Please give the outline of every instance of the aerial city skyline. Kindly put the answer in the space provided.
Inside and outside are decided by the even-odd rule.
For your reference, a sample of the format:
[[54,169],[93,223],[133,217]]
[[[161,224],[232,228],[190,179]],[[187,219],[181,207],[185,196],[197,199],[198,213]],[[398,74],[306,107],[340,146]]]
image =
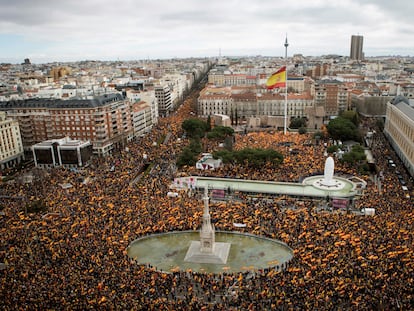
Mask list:
[[262,1],[140,1],[75,0],[69,1],[17,0],[12,3],[0,0],[0,215],[2,244],[0,250],[0,310],[53,310],[57,309],[104,310],[414,310],[414,209],[414,70],[412,2],[374,0]]
[[284,56],[284,40],[287,33],[289,40],[288,56],[299,54],[314,56],[333,54],[349,56],[350,35],[364,35],[364,53],[366,57],[395,55],[408,56],[413,54],[412,42],[414,41],[413,22],[408,13],[414,9],[413,4],[400,1],[389,2],[381,1],[370,2],[352,0],[339,2],[322,0],[315,3],[296,1],[294,5],[287,1],[251,3],[246,1],[219,2],[215,0],[201,6],[196,1],[184,0],[172,3],[164,1],[153,3],[145,1],[137,5],[129,3],[114,7],[111,2],[90,0],[72,4],[41,0],[34,2],[22,0],[11,3],[0,0],[0,62],[20,63],[22,59],[29,58],[34,64],[57,61],[158,59],[197,57],[232,56]]

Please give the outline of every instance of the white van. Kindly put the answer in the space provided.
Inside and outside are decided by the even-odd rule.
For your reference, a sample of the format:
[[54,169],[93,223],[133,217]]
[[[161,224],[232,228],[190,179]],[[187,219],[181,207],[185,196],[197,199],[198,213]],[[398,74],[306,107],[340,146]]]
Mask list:
[[406,198],[410,198],[410,194],[408,190],[408,187],[406,186],[402,186],[402,190],[404,191],[404,195]]

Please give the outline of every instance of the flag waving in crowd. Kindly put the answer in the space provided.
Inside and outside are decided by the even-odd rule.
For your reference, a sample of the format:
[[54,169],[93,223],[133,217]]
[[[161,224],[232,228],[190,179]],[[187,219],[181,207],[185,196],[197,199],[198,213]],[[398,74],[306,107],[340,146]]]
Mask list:
[[266,83],[266,85],[267,89],[271,89],[285,87],[286,83],[286,66],[284,66],[281,68],[276,72],[271,75],[268,79]]

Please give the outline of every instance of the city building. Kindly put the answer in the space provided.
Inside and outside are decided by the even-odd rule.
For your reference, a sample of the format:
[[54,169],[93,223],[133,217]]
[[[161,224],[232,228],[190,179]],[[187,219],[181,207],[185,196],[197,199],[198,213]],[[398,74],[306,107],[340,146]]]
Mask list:
[[387,104],[386,117],[384,132],[396,152],[404,164],[411,175],[414,176],[414,101],[408,99],[402,96],[397,96]]
[[151,110],[151,106],[145,102],[137,102],[132,105],[131,112],[131,120],[134,133],[134,137],[142,136],[147,133],[152,129],[154,123],[153,119],[153,115]]
[[98,155],[106,155],[113,149],[118,146],[119,147],[134,137],[134,133],[131,120],[131,103],[123,98],[120,94],[109,94],[88,99],[73,99],[65,100],[57,99],[53,100],[39,99],[32,99],[17,101],[0,102],[0,111],[6,111],[8,116],[19,121],[23,146],[26,149],[30,149],[32,145],[44,141],[68,136],[76,140],[86,141],[90,140],[93,146],[93,152]]
[[24,152],[18,121],[14,120],[11,118],[7,117],[5,112],[0,111],[0,170],[13,167],[21,162],[24,158]]
[[319,79],[324,76],[328,75],[331,65],[327,63],[323,63],[321,64],[316,64],[312,66],[308,69],[306,71],[306,76],[310,77],[314,79]]
[[224,126],[231,127],[231,120],[229,116],[220,114],[214,114],[213,116],[212,114],[211,121],[213,126]]
[[345,83],[340,82],[336,80],[320,80],[315,83],[315,106],[324,108],[325,113],[327,117],[336,116],[342,112],[347,110],[350,106],[351,101],[350,99],[351,97],[349,93],[348,88]]
[[232,92],[230,87],[215,87],[213,86],[204,88],[201,92],[197,102],[198,104],[198,115],[204,117],[211,115],[218,114],[225,115],[229,115],[231,111],[233,105]]
[[72,69],[66,66],[62,66],[64,67],[55,67],[50,70],[50,76],[52,76],[55,82],[56,81],[57,81],[61,78],[67,75],[71,74],[72,70]]
[[72,140],[68,137],[63,137],[65,138],[43,141],[32,146],[33,158],[36,167],[41,167],[46,168],[62,166],[67,167],[81,167],[86,165],[90,161],[92,154],[92,144],[88,141]]
[[169,86],[167,85],[164,85],[160,86],[155,86],[155,97],[157,98],[158,104],[158,111],[160,116],[168,116],[172,109],[173,108],[171,96],[171,91]]
[[360,61],[364,59],[363,48],[363,36],[359,35],[352,35],[351,38],[350,57],[351,60],[355,60]]
[[[248,87],[218,87],[210,86],[202,90],[198,99],[198,115],[204,117],[215,115],[228,115],[233,121],[241,124],[245,122],[250,118],[257,118],[263,116],[284,116],[285,107],[286,103],[284,94],[278,93],[260,93],[256,88]],[[314,107],[314,100],[308,91],[303,93],[289,93],[287,99],[287,113],[288,121],[292,117],[305,117],[305,107]]]

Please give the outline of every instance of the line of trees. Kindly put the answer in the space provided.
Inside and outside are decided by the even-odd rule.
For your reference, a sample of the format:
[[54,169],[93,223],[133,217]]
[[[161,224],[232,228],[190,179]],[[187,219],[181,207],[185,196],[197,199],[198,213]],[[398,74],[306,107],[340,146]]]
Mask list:
[[176,166],[181,167],[186,165],[191,166],[195,165],[198,157],[202,150],[201,138],[206,137],[211,140],[224,141],[224,149],[213,153],[213,157],[222,159],[223,163],[237,163],[256,168],[259,168],[267,163],[272,163],[277,166],[283,162],[283,155],[272,149],[247,148],[237,151],[232,151],[232,144],[234,132],[233,128],[224,126],[218,126],[211,128],[209,119],[206,121],[196,118],[191,118],[183,121],[182,128],[185,132],[186,136],[190,139],[189,145],[184,148],[178,157]]
[[248,148],[244,148],[244,149],[236,151],[223,150],[217,151],[213,153],[213,157],[217,159],[220,158],[223,162],[225,164],[229,163],[246,165],[253,168],[259,168],[267,163],[271,163],[275,165],[280,165],[283,161],[283,155],[280,153],[272,149]]

